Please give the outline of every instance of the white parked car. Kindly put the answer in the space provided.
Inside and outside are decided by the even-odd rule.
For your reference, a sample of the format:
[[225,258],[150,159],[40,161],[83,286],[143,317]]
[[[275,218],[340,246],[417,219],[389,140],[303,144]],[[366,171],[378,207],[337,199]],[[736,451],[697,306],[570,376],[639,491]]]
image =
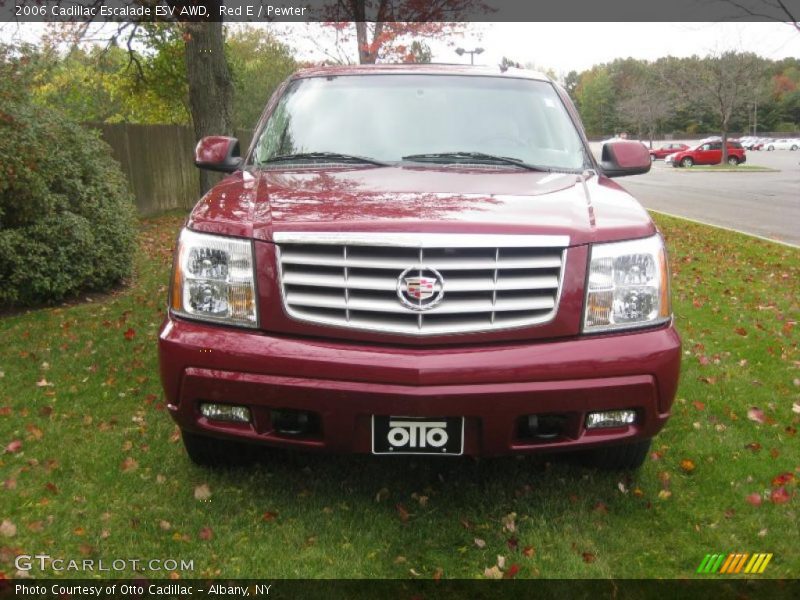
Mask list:
[[769,151],[776,150],[797,150],[800,146],[800,139],[794,138],[785,138],[768,141],[764,148]]

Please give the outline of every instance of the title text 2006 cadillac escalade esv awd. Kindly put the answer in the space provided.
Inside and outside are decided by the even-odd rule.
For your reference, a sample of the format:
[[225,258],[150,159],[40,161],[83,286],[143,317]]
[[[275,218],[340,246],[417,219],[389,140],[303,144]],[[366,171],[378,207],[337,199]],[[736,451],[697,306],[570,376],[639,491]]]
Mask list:
[[588,463],[609,468],[636,468],[644,461],[651,439],[667,421],[678,382],[681,343],[672,322],[665,243],[643,207],[609,178],[648,171],[650,154],[640,142],[620,141],[605,144],[599,163],[592,155],[574,106],[560,86],[531,72],[470,67],[397,65],[308,69],[291,76],[272,97],[243,158],[233,137],[208,137],[197,144],[197,166],[230,173],[197,203],[178,239],[167,317],[160,332],[160,367],[169,410],[180,428],[189,457],[202,464],[241,460],[249,443],[299,449],[383,454],[492,455],[571,450]]

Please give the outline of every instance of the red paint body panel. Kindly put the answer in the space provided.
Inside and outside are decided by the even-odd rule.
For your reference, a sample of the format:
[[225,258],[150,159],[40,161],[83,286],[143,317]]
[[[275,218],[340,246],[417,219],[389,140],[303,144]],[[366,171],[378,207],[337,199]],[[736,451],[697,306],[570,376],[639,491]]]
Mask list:
[[[346,452],[368,452],[371,414],[418,416],[465,416],[465,453],[482,455],[589,447],[607,442],[653,437],[666,422],[675,392],[680,362],[680,340],[672,326],[635,333],[573,338],[545,343],[525,343],[417,349],[284,337],[170,319],[166,320],[159,343],[162,376],[171,414],[183,429],[224,437],[236,437],[266,444]],[[556,440],[536,443],[516,438],[515,423],[522,416],[545,412],[569,413],[573,417],[569,435]],[[269,411],[280,407],[318,412],[322,419],[322,435],[300,438],[278,435],[270,428]],[[636,409],[640,417],[636,425],[602,432],[587,432],[582,427],[587,411],[617,408]],[[253,414],[253,425],[211,423],[198,412],[200,400],[247,405]]]
[[548,234],[570,236],[570,245],[639,238],[655,234],[655,227],[644,209],[620,186],[601,176],[590,175],[584,184],[578,176],[569,174],[552,174],[513,170],[466,169],[453,167],[399,167],[390,167],[272,170],[232,174],[208,193],[193,210],[188,224],[193,230],[271,241],[274,231],[345,231]]
[[224,162],[230,155],[232,147],[238,142],[235,138],[224,136],[210,136],[200,140],[197,145],[195,151],[195,162],[198,164],[218,164]]

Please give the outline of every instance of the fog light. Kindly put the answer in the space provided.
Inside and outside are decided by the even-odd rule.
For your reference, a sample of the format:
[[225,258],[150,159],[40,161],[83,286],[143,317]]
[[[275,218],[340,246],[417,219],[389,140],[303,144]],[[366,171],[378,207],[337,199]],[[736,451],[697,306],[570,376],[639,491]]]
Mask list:
[[629,425],[635,422],[636,418],[636,412],[632,410],[616,410],[612,411],[598,412],[589,413],[586,420],[586,425],[587,429],[618,427]]
[[201,412],[205,417],[211,420],[237,422],[241,422],[246,423],[250,422],[250,412],[248,408],[244,406],[230,405],[210,403],[205,403],[200,406]]

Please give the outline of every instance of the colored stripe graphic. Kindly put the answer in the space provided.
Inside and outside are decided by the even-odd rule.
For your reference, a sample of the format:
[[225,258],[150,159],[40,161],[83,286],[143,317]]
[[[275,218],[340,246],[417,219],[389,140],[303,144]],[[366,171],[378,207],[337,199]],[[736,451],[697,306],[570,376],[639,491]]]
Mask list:
[[719,572],[722,573],[727,573],[732,565],[736,563],[739,555],[733,553],[729,554],[722,567]]
[[708,568],[709,563],[712,561],[712,555],[707,553],[697,569],[696,573],[706,573]]
[[709,574],[736,574],[740,573],[749,574],[762,574],[773,556],[773,553],[731,553],[729,554],[706,554],[697,569],[696,573]]
[[763,573],[767,565],[771,559],[773,555],[774,554],[770,553],[768,554],[767,554],[759,569],[758,574]]

